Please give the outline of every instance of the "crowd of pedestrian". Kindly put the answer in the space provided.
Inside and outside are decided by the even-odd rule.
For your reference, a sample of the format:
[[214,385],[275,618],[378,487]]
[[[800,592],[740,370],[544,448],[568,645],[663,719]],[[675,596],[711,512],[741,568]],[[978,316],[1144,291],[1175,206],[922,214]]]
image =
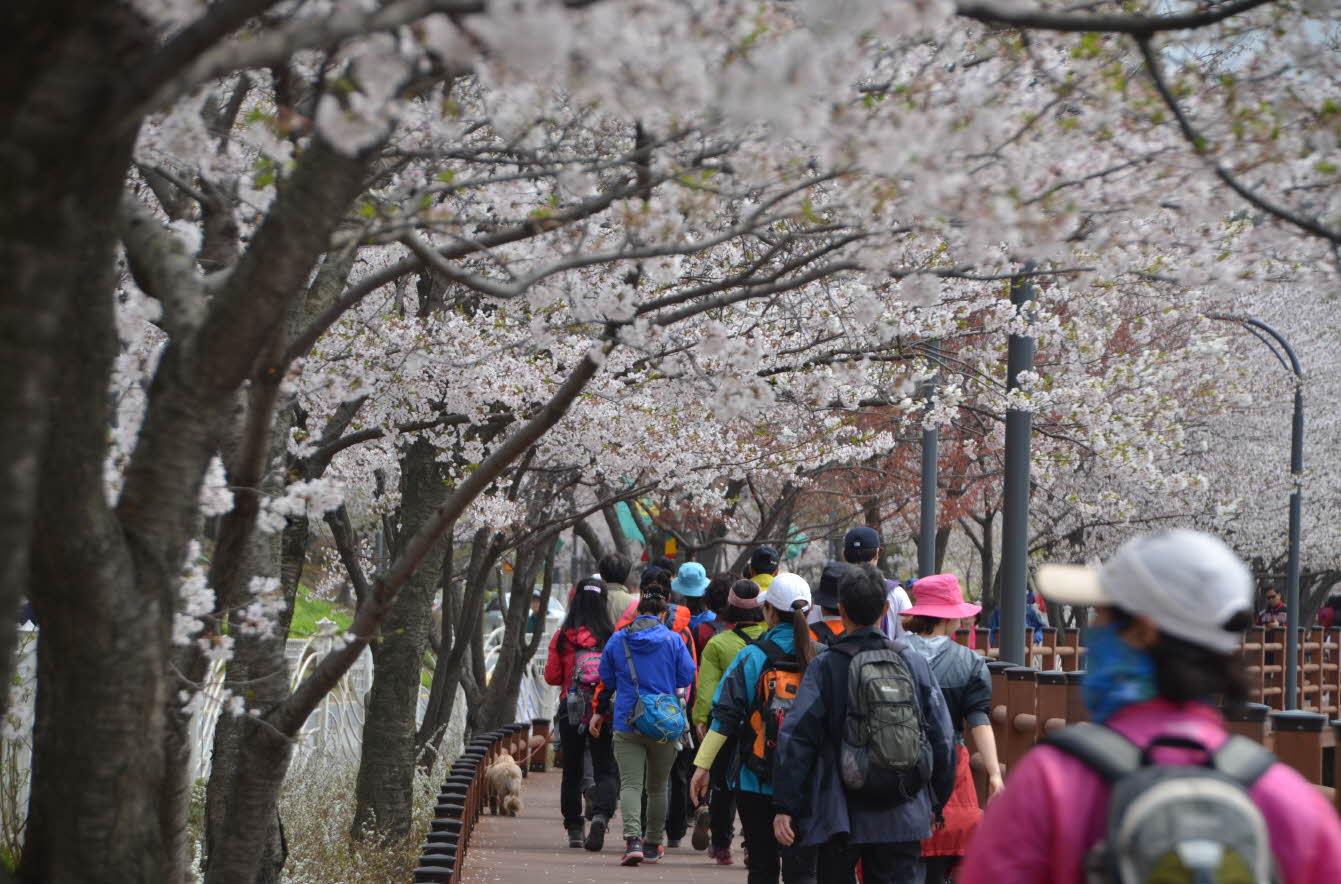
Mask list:
[[[776,548],[753,549],[743,574],[707,574],[700,563],[656,560],[643,568],[634,587],[629,559],[612,553],[574,587],[566,618],[552,638],[545,679],[563,690],[557,725],[563,762],[561,807],[569,845],[599,852],[618,809],[625,866],[658,863],[687,836],[709,862],[734,865],[737,819],[748,884],[1010,882],[1236,881],[1289,884],[1327,880],[1341,865],[1341,824],[1314,787],[1258,748],[1231,738],[1212,700],[1245,699],[1247,690],[1233,653],[1239,632],[1254,620],[1252,582],[1244,565],[1219,540],[1192,532],[1166,532],[1129,542],[1101,571],[1045,565],[1029,609],[1040,617],[1044,600],[1093,610],[1084,698],[1093,724],[1065,730],[1015,764],[1006,790],[991,726],[992,690],[985,659],[955,639],[956,629],[974,626],[980,613],[951,573],[923,577],[908,588],[877,570],[882,541],[874,529],[862,526],[846,533],[843,560],[827,563],[816,586],[783,569]],[[970,744],[984,765],[987,807],[984,815],[970,766]],[[1277,594],[1267,612],[1283,617]]]

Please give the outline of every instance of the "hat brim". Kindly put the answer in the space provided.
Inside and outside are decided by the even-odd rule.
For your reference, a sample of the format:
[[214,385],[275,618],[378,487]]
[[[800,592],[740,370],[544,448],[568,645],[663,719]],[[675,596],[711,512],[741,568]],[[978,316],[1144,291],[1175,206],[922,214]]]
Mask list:
[[671,580],[671,588],[682,596],[695,598],[703,596],[710,581],[704,581],[701,583],[692,583],[682,582],[678,577]]
[[981,606],[965,602],[946,605],[932,603],[915,605],[899,612],[899,617],[922,616],[937,619],[962,619],[974,616],[981,612]]
[[1086,566],[1058,564],[1046,564],[1039,567],[1036,578],[1040,593],[1047,601],[1073,605],[1098,606],[1108,605],[1112,602],[1103,591],[1097,570]]

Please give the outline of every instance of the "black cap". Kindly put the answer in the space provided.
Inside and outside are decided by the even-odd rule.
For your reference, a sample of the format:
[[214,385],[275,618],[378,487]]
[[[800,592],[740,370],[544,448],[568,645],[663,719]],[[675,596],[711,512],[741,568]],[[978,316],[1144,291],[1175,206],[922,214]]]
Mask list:
[[754,574],[771,574],[779,569],[780,557],[779,552],[772,546],[765,545],[757,548],[752,552],[750,559],[750,567]]
[[879,533],[873,528],[866,526],[861,526],[849,530],[844,537],[844,551],[849,557],[854,553],[863,556],[863,561],[871,558],[874,551],[881,546],[881,539]]
[[812,593],[812,603],[823,608],[837,609],[839,605],[838,596],[838,583],[844,573],[853,566],[843,562],[831,561],[824,566],[818,586]]

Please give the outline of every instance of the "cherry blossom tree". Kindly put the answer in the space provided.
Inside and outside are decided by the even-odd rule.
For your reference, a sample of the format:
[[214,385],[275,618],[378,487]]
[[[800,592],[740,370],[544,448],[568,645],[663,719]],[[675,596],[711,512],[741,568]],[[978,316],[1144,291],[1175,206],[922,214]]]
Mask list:
[[[1318,302],[1336,243],[1335,9],[1320,3],[1229,0],[1142,14],[1115,2],[1072,13],[1061,5],[939,1],[747,4],[391,2],[59,2],[6,7],[5,223],[0,259],[5,275],[0,446],[14,481],[0,518],[8,589],[30,595],[41,624],[31,817],[20,874],[27,880],[77,880],[95,866],[110,880],[182,880],[185,869],[185,689],[210,655],[231,656],[229,685],[249,711],[220,732],[208,879],[274,877],[275,802],[293,733],[383,624],[407,584],[419,609],[437,580],[412,577],[423,562],[442,562],[451,528],[519,520],[505,489],[517,462],[569,422],[583,439],[608,411],[665,417],[669,403],[698,401],[713,418],[598,450],[584,468],[618,489],[660,455],[655,481],[706,510],[730,507],[731,488],[757,469],[761,488],[817,481],[816,463],[861,464],[890,455],[900,430],[865,426],[852,413],[880,407],[914,422],[950,423],[967,407],[998,413],[1005,400],[990,338],[1018,325],[998,286],[1032,257],[1055,282],[1036,322],[1058,357],[1024,394],[1067,437],[1040,449],[1040,480],[1061,508],[1053,533],[1139,511],[1139,485],[1158,495],[1197,475],[1176,457],[1181,422],[1213,417],[1217,380],[1187,384],[1191,364],[1216,363],[1220,338],[1190,317],[1211,300],[1233,309]],[[325,512],[341,527],[339,477],[368,499],[378,468],[404,515],[393,561],[366,581],[351,636],[291,695],[283,685],[282,628],[311,521]],[[931,365],[919,344],[972,336],[946,365]],[[206,581],[196,545],[207,511],[219,519]],[[917,401],[910,384],[935,369],[948,375],[934,402]],[[697,459],[715,436],[739,450],[707,464]],[[1132,340],[1126,351],[1105,340],[1119,326]]]

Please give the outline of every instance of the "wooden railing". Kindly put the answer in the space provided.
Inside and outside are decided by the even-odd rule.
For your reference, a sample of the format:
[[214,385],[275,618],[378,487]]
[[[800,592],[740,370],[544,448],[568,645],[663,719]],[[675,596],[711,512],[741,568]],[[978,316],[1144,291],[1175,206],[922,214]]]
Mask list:
[[[1059,728],[1088,719],[1081,697],[1082,671],[1037,670],[994,661],[989,663],[993,689],[992,726],[1000,759],[1008,776],[1010,768],[1043,737]],[[1341,812],[1341,791],[1335,788],[1341,777],[1341,758],[1335,750],[1341,731],[1341,721],[1330,722],[1326,714],[1300,710],[1290,711],[1274,710],[1264,704],[1250,704],[1242,709],[1226,711],[1230,731],[1249,737],[1273,751],[1281,761],[1293,767],[1310,782],[1318,786]],[[985,773],[978,753],[971,757],[981,803],[986,797]]]
[[421,848],[419,867],[414,870],[413,881],[417,884],[453,884],[459,882],[469,840],[476,822],[490,800],[484,774],[491,763],[502,754],[509,754],[517,761],[525,776],[531,771],[542,772],[546,769],[550,734],[549,719],[536,719],[529,723],[514,723],[498,730],[478,735],[467,744],[461,755],[453,765],[438,795],[425,844]]

